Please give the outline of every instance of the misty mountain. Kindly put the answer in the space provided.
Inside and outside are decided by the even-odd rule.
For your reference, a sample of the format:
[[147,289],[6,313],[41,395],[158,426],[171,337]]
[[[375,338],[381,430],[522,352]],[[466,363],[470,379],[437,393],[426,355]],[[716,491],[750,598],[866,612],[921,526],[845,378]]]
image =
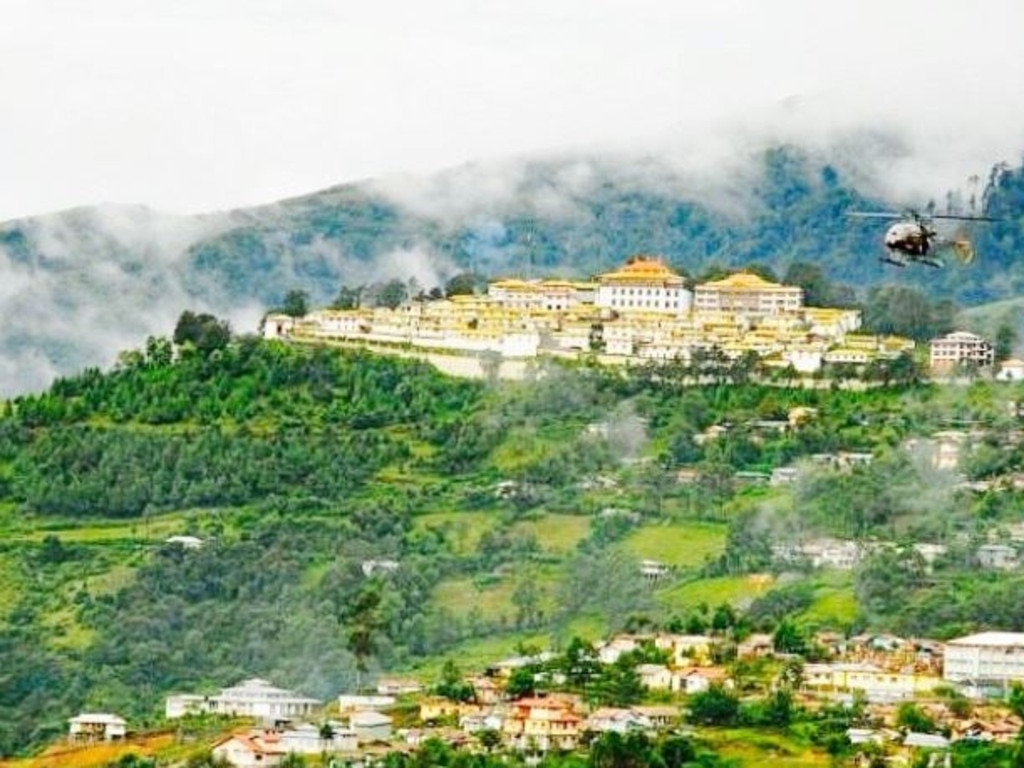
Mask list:
[[[791,146],[776,147],[700,170],[653,156],[572,156],[471,165],[424,178],[391,178],[346,185],[256,208],[198,216],[171,216],[140,207],[102,205],[0,224],[0,395],[42,387],[57,375],[112,362],[119,350],[139,345],[149,334],[168,334],[182,308],[204,310],[229,318],[237,331],[254,330],[261,314],[294,287],[307,290],[317,305],[333,299],[342,283],[351,286],[400,277],[429,289],[459,271],[472,270],[484,275],[589,275],[608,268],[635,252],[659,253],[682,271],[696,276],[712,267],[769,266],[781,275],[792,261],[820,264],[828,278],[864,289],[883,282],[911,283],[969,305],[1014,296],[1024,287],[1024,270],[1015,258],[1024,241],[1024,171],[1018,168],[978,169],[989,178],[981,203],[1006,220],[974,233],[981,254],[974,267],[894,270],[879,263],[884,222],[848,219],[846,210],[892,208],[880,195],[889,143],[873,141],[830,157]],[[935,190],[940,206],[964,206],[961,191]]]

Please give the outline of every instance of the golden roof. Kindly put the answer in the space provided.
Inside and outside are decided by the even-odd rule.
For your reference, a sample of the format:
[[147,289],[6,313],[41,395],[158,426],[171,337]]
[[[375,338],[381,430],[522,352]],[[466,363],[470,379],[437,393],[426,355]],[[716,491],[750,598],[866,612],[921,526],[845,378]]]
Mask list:
[[490,283],[491,286],[505,289],[528,290],[536,290],[537,286],[535,283],[517,278],[507,278]]
[[782,290],[791,291],[800,289],[796,287],[783,285],[769,281],[756,274],[748,272],[739,272],[730,275],[723,279],[702,284],[697,288],[712,288],[722,290],[738,290],[749,291]]
[[646,255],[637,255],[630,258],[626,264],[616,271],[602,274],[598,276],[599,282],[646,282],[657,281],[678,284],[683,283],[683,278],[671,269],[658,257]]
[[544,287],[573,288],[575,284],[571,281],[562,279],[548,279],[541,281],[541,286]]

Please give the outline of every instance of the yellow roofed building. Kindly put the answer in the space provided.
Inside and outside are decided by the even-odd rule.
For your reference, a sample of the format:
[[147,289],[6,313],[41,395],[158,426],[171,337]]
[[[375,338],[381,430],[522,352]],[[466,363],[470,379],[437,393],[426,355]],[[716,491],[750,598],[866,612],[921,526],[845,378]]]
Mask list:
[[696,312],[734,312],[743,314],[770,315],[786,312],[795,312],[801,310],[803,303],[803,290],[795,286],[787,286],[771,282],[753,273],[739,272],[720,280],[706,283],[696,286],[694,298],[694,308]]
[[618,312],[653,312],[685,315],[691,310],[692,294],[685,286],[684,278],[670,268],[658,257],[646,255],[635,255],[618,270],[598,275],[598,288],[595,303],[597,307]]
[[594,302],[596,286],[593,284],[556,279],[540,280],[526,280],[511,278],[489,283],[487,298],[500,306],[511,309],[536,310],[551,312],[567,311],[582,304],[590,304]]

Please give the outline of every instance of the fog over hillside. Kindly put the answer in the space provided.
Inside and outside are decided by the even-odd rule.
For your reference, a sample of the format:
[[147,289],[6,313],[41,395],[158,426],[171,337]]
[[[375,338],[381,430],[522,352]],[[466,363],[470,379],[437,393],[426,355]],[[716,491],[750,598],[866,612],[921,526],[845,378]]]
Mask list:
[[[842,211],[852,206],[926,202],[905,199],[922,177],[907,172],[927,165],[903,134],[883,130],[806,131],[801,136],[783,111],[765,117],[761,134],[739,127],[669,144],[653,142],[649,150],[621,149],[556,153],[466,165],[428,176],[391,176],[245,210],[190,216],[162,214],[144,207],[101,205],[0,224],[0,308],[6,321],[0,330],[0,396],[45,387],[55,376],[113,363],[119,351],[142,344],[148,335],[167,335],[185,307],[229,318],[236,332],[254,332],[262,314],[292,288],[308,290],[316,304],[329,302],[341,284],[358,285],[399,277],[429,289],[464,268],[484,274],[591,274],[639,251],[663,253],[673,264],[694,272],[711,263],[739,265],[756,259],[782,269],[795,258],[818,260],[832,277],[863,285],[897,278],[879,266],[875,257],[881,230],[847,222]],[[942,202],[949,187],[931,189],[930,198]],[[986,180],[990,167],[977,167],[974,175]],[[965,178],[959,200],[972,192]],[[791,149],[771,154],[780,141]]]
[[163,214],[141,207],[104,205],[7,223],[0,230],[0,308],[7,319],[0,334],[0,388],[5,395],[46,386],[55,376],[74,372],[88,365],[111,365],[119,351],[139,345],[149,334],[167,334],[182,307],[197,306],[229,314],[241,328],[256,323],[261,310],[253,303],[219,307],[197,298],[185,285],[184,255],[191,244],[231,226],[232,216],[186,217]]

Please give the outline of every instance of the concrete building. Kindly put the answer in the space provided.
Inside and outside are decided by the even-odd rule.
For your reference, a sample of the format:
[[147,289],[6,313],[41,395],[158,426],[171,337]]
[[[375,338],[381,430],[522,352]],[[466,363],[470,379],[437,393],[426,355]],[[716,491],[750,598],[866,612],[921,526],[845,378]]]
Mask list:
[[285,721],[307,717],[321,705],[320,701],[274,686],[266,680],[255,678],[243,681],[235,686],[223,689],[219,694],[208,696],[180,694],[167,697],[165,704],[165,714],[170,720],[187,714],[207,712],[215,714],[260,718],[267,720]]
[[269,743],[255,736],[247,734],[235,734],[222,739],[214,745],[211,751],[215,759],[224,761],[237,768],[254,768],[278,765],[287,753],[274,741]]
[[940,375],[955,373],[958,368],[964,365],[972,365],[978,368],[990,367],[994,361],[994,350],[992,345],[987,339],[969,332],[957,331],[935,339],[930,342],[930,365],[933,373]]
[[204,543],[203,539],[194,536],[186,535],[174,535],[165,539],[165,543],[178,546],[184,549],[197,550],[201,548]]
[[378,694],[391,697],[418,693],[423,690],[422,684],[418,680],[407,678],[382,678],[378,681],[376,689]]
[[693,305],[696,313],[717,312],[728,312],[746,315],[761,316],[800,311],[803,304],[803,290],[795,286],[787,286],[771,282],[754,274],[740,272],[721,279],[696,286]]
[[1024,360],[1017,358],[1011,358],[1001,362],[999,369],[996,375],[996,379],[1002,381],[1019,381],[1024,380]]
[[1024,633],[989,631],[963,637],[949,641],[945,646],[943,661],[943,676],[946,680],[978,687],[1003,686],[1014,681],[1024,681]]
[[309,755],[326,753],[353,752],[358,749],[358,739],[355,731],[339,723],[333,722],[327,724],[330,729],[323,729],[313,724],[305,723],[286,729],[279,734],[276,744],[282,752]]
[[391,739],[392,731],[392,718],[380,712],[369,710],[352,713],[349,719],[350,728],[355,732],[360,743],[385,742]]
[[69,720],[69,738],[74,741],[109,741],[123,739],[127,731],[127,725],[125,720],[117,715],[106,713],[83,713]]
[[1020,560],[1018,552],[1014,547],[1004,544],[985,544],[978,547],[975,554],[978,564],[983,568],[994,570],[1014,570],[1020,566]]
[[621,312],[671,313],[681,317],[689,312],[692,302],[692,294],[685,286],[683,278],[665,265],[660,258],[647,255],[635,255],[619,270],[599,275],[595,305],[600,308]]
[[635,668],[640,677],[642,685],[649,690],[654,691],[669,691],[674,690],[674,686],[676,679],[671,670],[666,666],[662,664],[640,664]]
[[936,675],[921,674],[884,670],[872,664],[860,663],[836,663],[832,664],[807,664],[804,668],[804,685],[807,689],[830,693],[844,694],[856,691],[862,692],[868,701],[882,703],[910,699],[933,690],[944,682]]
[[295,326],[295,318],[288,315],[273,313],[267,315],[263,322],[262,333],[265,339],[271,340],[287,338],[291,333]]
[[595,284],[553,279],[543,280],[524,280],[512,278],[489,283],[487,296],[501,306],[509,309],[536,310],[551,312],[567,311],[582,304],[593,304],[597,288]]
[[635,731],[646,731],[651,730],[653,726],[649,719],[628,708],[620,708],[604,707],[593,711],[586,719],[583,726],[584,730],[596,733],[605,733],[612,732],[623,734]]
[[511,703],[509,717],[503,722],[503,734],[506,744],[517,751],[536,750],[544,753],[551,750],[570,751],[577,748],[582,730],[582,718],[574,712],[570,704],[562,700],[554,698],[524,698]]
[[395,706],[397,700],[394,695],[378,694],[374,695],[358,694],[342,694],[338,696],[339,713],[350,713],[360,711],[378,711]]

